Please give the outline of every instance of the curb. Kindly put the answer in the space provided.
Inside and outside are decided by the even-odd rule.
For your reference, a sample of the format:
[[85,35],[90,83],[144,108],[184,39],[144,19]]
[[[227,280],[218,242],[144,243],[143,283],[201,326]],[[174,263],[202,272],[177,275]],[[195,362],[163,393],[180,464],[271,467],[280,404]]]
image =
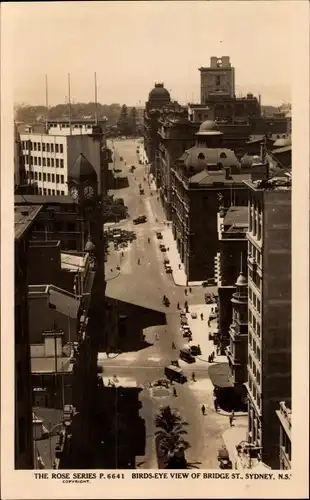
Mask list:
[[120,276],[121,272],[120,270],[118,273],[118,274],[112,277],[108,278],[105,279],[106,282],[113,280]]

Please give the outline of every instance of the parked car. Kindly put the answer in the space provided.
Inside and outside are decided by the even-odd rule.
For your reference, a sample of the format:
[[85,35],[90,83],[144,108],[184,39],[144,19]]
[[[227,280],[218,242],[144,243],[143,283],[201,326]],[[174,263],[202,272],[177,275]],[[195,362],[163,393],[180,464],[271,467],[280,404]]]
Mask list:
[[201,355],[201,351],[200,346],[193,344],[192,343],[189,347],[190,351],[193,356],[197,356]]
[[212,286],[216,286],[217,284],[215,278],[210,278],[208,279],[202,283],[202,286],[205,287]]
[[197,313],[193,312],[191,314],[191,318],[193,319],[197,319]]
[[189,348],[187,347],[183,347],[185,348],[180,349],[180,358],[188,363],[193,363],[196,361],[194,356],[191,353]]
[[120,160],[121,161],[123,161],[123,157],[121,155]]
[[214,303],[214,299],[213,299],[211,294],[210,293],[206,293],[205,296],[205,302],[206,304],[210,304]]
[[156,232],[156,235],[157,239],[161,240],[163,237],[161,232]]
[[165,267],[165,271],[167,274],[171,274],[172,273],[172,269],[170,265],[166,265]]

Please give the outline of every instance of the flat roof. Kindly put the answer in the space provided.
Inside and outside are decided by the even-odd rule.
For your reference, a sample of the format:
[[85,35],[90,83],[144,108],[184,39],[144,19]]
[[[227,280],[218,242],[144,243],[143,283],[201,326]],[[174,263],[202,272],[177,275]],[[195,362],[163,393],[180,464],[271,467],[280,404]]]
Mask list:
[[[54,356],[50,357],[31,357],[31,370],[32,374],[50,373],[53,374],[55,373],[55,357]],[[73,366],[70,362],[70,357],[57,357],[57,372],[62,373],[68,373],[72,372]]]
[[17,240],[22,237],[22,236],[31,225],[42,208],[42,205],[26,205],[18,206],[14,205],[14,220],[15,240]]
[[41,204],[39,205],[48,204],[74,204],[78,203],[70,197],[72,196],[66,195],[57,196],[49,195],[14,195],[14,201],[15,205],[34,204]]
[[262,191],[260,192],[267,191],[265,192],[272,191],[270,192],[278,191],[276,192],[285,191],[291,191],[291,177],[288,175],[284,177],[273,177],[269,179],[265,180],[244,180],[243,182],[250,188],[255,191]]
[[229,226],[234,225],[239,228],[244,227],[248,225],[248,207],[246,206],[234,206],[236,207],[231,207],[227,212],[224,218],[223,222],[224,226],[231,225]]

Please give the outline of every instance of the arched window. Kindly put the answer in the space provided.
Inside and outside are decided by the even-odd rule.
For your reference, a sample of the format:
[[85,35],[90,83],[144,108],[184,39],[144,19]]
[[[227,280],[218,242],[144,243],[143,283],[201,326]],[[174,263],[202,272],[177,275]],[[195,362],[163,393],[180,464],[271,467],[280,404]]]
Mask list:
[[198,159],[203,160],[205,159],[205,156],[202,152],[198,154]]
[[227,156],[225,152],[223,152],[220,154],[220,158],[227,158]]

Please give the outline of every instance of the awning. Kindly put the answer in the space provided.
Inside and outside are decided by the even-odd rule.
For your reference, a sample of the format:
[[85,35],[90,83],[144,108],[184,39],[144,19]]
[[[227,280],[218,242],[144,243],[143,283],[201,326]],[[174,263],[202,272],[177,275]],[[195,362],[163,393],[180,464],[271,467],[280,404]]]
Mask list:
[[227,363],[217,363],[212,365],[210,365],[208,370],[211,381],[214,386],[220,388],[232,388],[233,386],[231,379],[229,364]]

